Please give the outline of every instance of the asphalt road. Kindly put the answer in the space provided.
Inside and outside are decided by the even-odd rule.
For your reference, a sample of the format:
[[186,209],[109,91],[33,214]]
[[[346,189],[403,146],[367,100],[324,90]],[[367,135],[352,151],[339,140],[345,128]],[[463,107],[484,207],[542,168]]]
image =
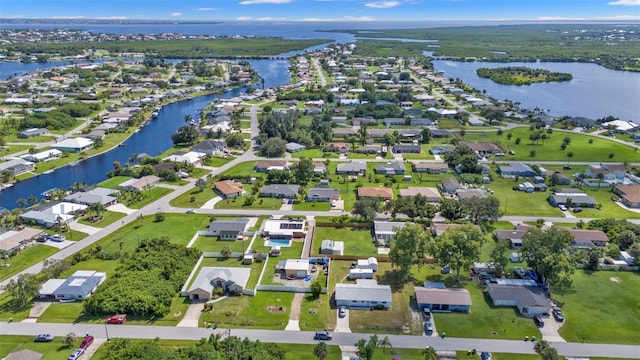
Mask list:
[[[400,335],[388,335],[378,335],[387,336],[395,348],[409,348],[420,349],[431,345],[437,350],[458,350],[463,351],[473,349],[480,351],[529,354],[534,353],[532,342],[512,340],[501,340],[458,338],[447,338]],[[116,338],[152,339],[158,337],[162,339],[189,340],[197,340],[207,336],[212,333],[220,333],[223,337],[227,335],[227,329],[183,328],[158,326],[106,325],[109,337]],[[70,332],[80,335],[88,333],[100,338],[106,338],[105,325],[38,323],[8,323],[0,325],[0,335],[36,335],[40,333],[48,333],[58,336],[63,336]],[[623,345],[568,343],[551,343],[561,355],[581,357],[597,356],[602,357],[627,358],[640,358],[640,345]],[[286,344],[314,344],[313,332],[232,329],[231,334],[242,338]],[[332,345],[352,346],[361,338],[369,339],[370,334],[348,333],[334,333],[333,340],[328,343]]]

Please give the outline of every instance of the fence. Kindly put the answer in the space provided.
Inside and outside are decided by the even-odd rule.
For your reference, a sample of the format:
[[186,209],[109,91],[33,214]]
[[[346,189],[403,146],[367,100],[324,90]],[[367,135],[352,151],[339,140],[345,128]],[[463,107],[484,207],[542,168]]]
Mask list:
[[[258,285],[255,290],[262,291],[270,291],[283,292],[304,293],[310,293],[312,292],[310,287],[301,287],[289,286],[267,285]],[[327,288],[323,287],[320,293],[327,294]]]

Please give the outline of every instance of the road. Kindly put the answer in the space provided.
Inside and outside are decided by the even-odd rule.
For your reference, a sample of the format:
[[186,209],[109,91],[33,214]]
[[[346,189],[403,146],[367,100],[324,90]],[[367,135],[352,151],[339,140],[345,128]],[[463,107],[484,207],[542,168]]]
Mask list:
[[[422,349],[427,346],[432,346],[437,350],[460,351],[471,350],[510,353],[533,354],[533,343],[515,340],[502,340],[459,338],[447,338],[401,335],[395,335],[377,334],[381,337],[387,336],[395,348],[405,348]],[[197,340],[213,333],[218,333],[225,337],[227,329],[212,330],[203,328],[167,327],[161,326],[107,325],[109,338],[118,338],[154,339]],[[84,324],[24,323],[20,322],[0,325],[0,335],[36,335],[40,333],[48,333],[58,336],[63,336],[70,332],[81,334],[89,333],[98,338],[106,338],[106,325]],[[584,357],[593,356],[623,358],[640,358],[640,345],[630,345],[563,343],[559,342],[550,344],[556,348],[561,355]],[[232,335],[253,340],[258,340],[265,342],[296,344],[315,344],[313,337],[314,332],[304,331],[298,332],[290,331],[232,329]],[[360,338],[368,339],[371,334],[349,333],[335,333],[330,345],[353,346]]]
[[312,60],[314,66],[317,74],[320,79],[320,85],[323,87],[325,87],[327,83],[324,74],[323,74],[321,66],[320,66],[318,58],[314,57]]

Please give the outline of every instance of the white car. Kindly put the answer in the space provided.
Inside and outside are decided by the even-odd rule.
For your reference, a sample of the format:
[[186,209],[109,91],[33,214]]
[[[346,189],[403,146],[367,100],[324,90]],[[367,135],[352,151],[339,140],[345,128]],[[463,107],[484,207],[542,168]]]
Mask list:
[[560,205],[559,203],[558,208],[563,211],[567,211],[567,207],[565,205],[561,204]]

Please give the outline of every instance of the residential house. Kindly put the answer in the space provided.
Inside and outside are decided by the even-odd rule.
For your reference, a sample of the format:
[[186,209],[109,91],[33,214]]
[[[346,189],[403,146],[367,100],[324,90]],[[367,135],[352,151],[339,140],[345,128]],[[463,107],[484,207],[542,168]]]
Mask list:
[[351,136],[356,136],[358,135],[358,131],[350,127],[338,127],[333,129],[333,137],[336,138],[345,138]]
[[27,244],[38,238],[43,234],[43,230],[27,227],[25,227],[20,230],[11,230],[0,233],[0,250],[10,252],[18,249],[22,246]]
[[160,178],[154,175],[148,175],[138,179],[132,178],[120,184],[117,186],[125,190],[137,192],[141,192],[145,190],[149,189],[160,183]]
[[517,162],[518,163],[513,163],[506,165],[499,165],[497,171],[502,177],[507,178],[512,178],[517,176],[520,177],[533,177],[538,174],[527,165],[523,163]]
[[376,164],[374,172],[377,174],[383,174],[388,176],[399,175],[404,175],[406,171],[405,165],[403,161],[392,161],[385,163],[380,163]]
[[377,122],[374,118],[370,117],[354,117],[352,120],[352,125],[355,126],[369,125],[373,125],[377,124]]
[[309,259],[287,259],[279,262],[277,268],[280,268],[284,273],[287,278],[305,278],[309,273],[309,268],[310,266]]
[[77,211],[85,210],[88,205],[79,204],[68,202],[52,202],[50,203],[46,203],[26,212],[19,216],[24,220],[28,221],[32,220],[41,225],[47,227],[51,227],[59,223],[69,223],[75,218],[73,214]]
[[623,185],[617,184],[614,189],[614,193],[620,196],[620,200],[622,204],[630,208],[640,208],[640,185]]
[[469,312],[472,304],[470,293],[465,288],[453,288],[415,287],[415,296],[418,308],[421,309],[428,309],[432,311],[445,312]]
[[[514,282],[512,286],[509,282],[505,283],[488,283],[488,294],[495,306],[516,307],[521,315],[527,317],[532,317],[536,315],[540,315],[549,314],[551,310],[551,303],[542,287],[536,286],[532,286],[520,285],[520,282]],[[498,279],[502,281],[507,279]]]
[[221,181],[214,182],[214,191],[224,199],[237,197],[242,195],[244,191],[242,183],[231,180],[225,180]]
[[265,173],[272,170],[283,170],[287,168],[287,161],[285,160],[274,160],[270,161],[257,161],[254,167],[254,171],[262,173]]
[[269,197],[278,198],[293,199],[297,196],[300,189],[300,185],[290,184],[271,184],[263,187],[260,191],[259,196],[262,197]]
[[456,147],[452,145],[443,145],[441,146],[433,146],[429,149],[429,153],[433,155],[444,155],[445,153],[453,151]]
[[489,196],[489,194],[486,190],[478,188],[464,189],[460,189],[455,190],[455,194],[458,200],[468,199],[471,198],[476,197],[481,198],[485,198]]
[[49,130],[46,128],[29,128],[31,129],[26,129],[20,132],[19,135],[20,138],[29,138],[33,137],[46,135],[49,134]]
[[587,249],[597,247],[602,247],[606,246],[609,241],[608,236],[603,231],[599,230],[585,230],[581,229],[559,228],[559,230],[563,230],[567,231],[572,235],[573,239],[569,246],[577,248],[583,248]]
[[456,110],[444,109],[439,109],[432,107],[431,107],[427,109],[427,112],[434,113],[440,116],[441,117],[448,118],[452,118],[456,116],[457,115],[457,111]]
[[557,176],[557,185],[571,185],[572,181],[569,177],[566,176],[561,173],[556,171],[555,173],[553,174]]
[[322,240],[319,252],[320,254],[339,255],[343,255],[344,253],[344,242],[342,241],[328,240]]
[[526,225],[518,225],[515,230],[495,230],[493,236],[498,241],[505,240],[509,242],[511,248],[518,249],[522,248],[523,239],[526,234],[530,232],[530,227]]
[[597,201],[592,197],[584,193],[577,189],[569,188],[563,188],[555,190],[554,194],[550,195],[548,201],[553,206],[557,206],[561,204],[566,206],[569,199],[572,206],[589,207],[594,207],[597,205]]
[[[371,144],[372,145],[367,145],[359,146],[355,151],[356,153],[375,154],[380,154],[383,152],[383,146],[379,145]],[[387,148],[385,147],[384,147],[385,150]]]
[[431,119],[425,118],[413,118],[411,119],[410,120],[410,125],[413,126],[429,126],[433,125],[433,121]]
[[306,220],[280,219],[268,219],[264,221],[263,232],[263,236],[269,240],[291,240],[297,238],[306,238]]
[[418,195],[422,195],[426,198],[428,202],[433,203],[439,203],[441,197],[440,193],[437,188],[433,187],[409,187],[406,189],[400,189],[400,197],[414,197]]
[[294,153],[302,151],[306,149],[306,146],[304,145],[293,142],[291,142],[286,144],[286,151],[290,153]]
[[337,307],[344,306],[351,309],[374,309],[378,308],[387,309],[391,307],[392,299],[391,287],[388,285],[379,285],[376,280],[366,279],[358,279],[355,284],[336,284],[334,295]]
[[226,141],[222,140],[214,139],[208,139],[199,143],[190,149],[194,152],[210,155],[218,154],[218,153],[222,152],[227,149]]
[[383,121],[384,125],[387,126],[400,126],[405,125],[406,121],[406,119],[404,118],[384,118]]
[[78,137],[76,138],[69,138],[56,143],[52,145],[52,147],[59,150],[63,152],[81,152],[89,149],[93,147],[93,141],[90,139],[82,137]]
[[382,246],[387,244],[395,239],[396,232],[400,229],[404,227],[410,223],[404,222],[380,221],[374,221],[373,223],[374,227],[373,231],[375,240],[377,245]]
[[104,140],[106,137],[106,132],[105,130],[95,129],[85,135],[86,137],[87,138],[94,141],[99,140]]
[[234,294],[241,294],[246,286],[251,273],[251,268],[233,267],[226,268],[216,267],[202,267],[197,275],[188,291],[188,295],[191,300],[200,301],[208,301],[211,297],[215,288],[222,288],[225,293]]
[[341,195],[340,194],[340,190],[336,188],[320,187],[314,187],[316,188],[309,189],[306,196],[306,201],[317,202],[328,202],[336,200],[340,200]]
[[385,201],[393,199],[393,193],[392,189],[388,188],[378,187],[358,187],[357,194],[358,198],[363,198],[367,197],[380,198]]
[[117,196],[120,192],[119,190],[104,188],[97,187],[89,190],[76,192],[65,197],[64,200],[70,202],[82,204],[89,206],[95,203],[99,203],[106,207],[117,203]]
[[442,163],[426,162],[412,162],[413,171],[417,173],[426,173],[435,174],[446,173],[449,169],[447,164],[443,162]]
[[460,142],[459,146],[460,145],[466,145],[478,155],[480,156],[484,156],[498,153],[502,153],[502,149],[494,143],[490,142]]
[[605,183],[610,184],[624,183],[625,178],[626,174],[626,168],[624,164],[601,164],[599,165],[590,165],[584,172],[587,179],[584,181],[586,185],[591,186],[600,186],[600,180],[595,180],[601,173],[602,179]]
[[218,237],[219,240],[229,241],[242,240],[247,233],[249,223],[249,219],[243,217],[230,220],[215,220],[211,222],[208,231],[206,235],[211,236]]
[[39,291],[39,299],[53,299],[63,301],[80,301],[85,299],[91,295],[96,289],[106,278],[106,273],[98,272],[91,270],[79,270],[66,279],[50,279],[42,285]]
[[348,144],[343,142],[328,142],[330,143],[326,143],[322,151],[329,152],[348,153],[350,149]]
[[392,151],[394,153],[400,154],[405,153],[410,153],[417,154],[421,153],[422,147],[419,145],[398,144],[393,146]]
[[202,158],[207,154],[194,151],[190,151],[188,152],[177,152],[163,159],[165,161],[176,162],[174,163],[196,165],[201,164]]
[[353,161],[348,163],[338,163],[336,169],[336,175],[362,175],[360,176],[366,175],[367,168],[367,164],[364,162]]
[[441,184],[441,188],[444,193],[454,193],[460,186],[460,184],[457,179],[449,178],[447,179],[442,180]]
[[471,116],[467,121],[468,125],[471,126],[483,126],[485,125],[484,121],[480,120],[481,119],[475,116]]
[[452,136],[452,135],[451,131],[447,130],[434,129],[432,130],[431,131],[431,137],[434,138],[438,139],[439,138],[448,138]]
[[6,171],[10,173],[15,176],[28,172],[35,170],[35,165],[33,162],[22,159],[13,159],[8,161],[0,163],[0,173]]

